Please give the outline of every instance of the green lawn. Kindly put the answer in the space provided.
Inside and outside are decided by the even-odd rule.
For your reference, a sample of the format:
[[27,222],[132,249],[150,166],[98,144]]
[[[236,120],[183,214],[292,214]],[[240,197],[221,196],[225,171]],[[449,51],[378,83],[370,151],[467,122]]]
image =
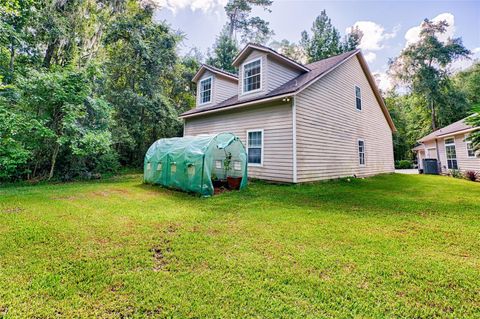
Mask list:
[[217,317],[378,318],[390,317],[441,318],[480,317],[480,184],[439,176],[388,175],[365,179],[337,181],[297,186],[273,185],[255,182],[246,191],[226,193],[212,198],[201,198],[152,186],[141,185],[141,175],[126,175],[101,182],[78,183],[0,188],[0,318],[100,317],[104,318],[145,317]]

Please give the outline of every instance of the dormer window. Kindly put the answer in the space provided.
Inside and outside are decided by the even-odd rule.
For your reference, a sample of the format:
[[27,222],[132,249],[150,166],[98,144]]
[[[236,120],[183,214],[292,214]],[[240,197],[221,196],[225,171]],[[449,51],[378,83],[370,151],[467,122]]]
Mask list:
[[210,77],[204,79],[200,81],[200,105],[204,104],[209,103],[212,101],[212,77]]
[[257,91],[261,89],[261,60],[260,58],[253,61],[247,63],[243,65],[243,93],[247,93]]

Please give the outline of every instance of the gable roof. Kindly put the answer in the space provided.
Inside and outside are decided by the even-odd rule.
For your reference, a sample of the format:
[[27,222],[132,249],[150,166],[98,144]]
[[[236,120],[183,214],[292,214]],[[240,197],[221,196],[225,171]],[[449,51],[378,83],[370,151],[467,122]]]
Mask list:
[[248,43],[237,55],[231,64],[238,67],[241,62],[254,50],[265,52],[274,56],[279,59],[286,64],[296,69],[303,70],[301,71],[307,72],[311,70],[304,65],[295,61],[288,57],[268,47],[258,44]]
[[212,72],[213,73],[218,74],[227,78],[234,81],[238,82],[238,75],[234,74],[207,64],[202,64],[200,68],[195,75],[192,80],[192,82],[196,83],[204,72],[207,70]]
[[419,142],[422,143],[426,141],[433,140],[437,138],[439,138],[451,135],[464,133],[475,130],[480,129],[480,128],[476,128],[466,123],[466,120],[468,118],[464,118],[445,127],[435,131],[420,139]]
[[186,118],[198,115],[210,113],[222,110],[240,107],[279,99],[300,93],[302,91],[353,57],[357,55],[362,68],[371,86],[375,96],[390,127],[393,132],[397,131],[378,89],[375,81],[368,68],[368,66],[359,49],[350,51],[306,65],[310,71],[302,74],[291,80],[285,83],[279,87],[263,95],[247,98],[239,99],[238,94],[232,97],[215,105],[190,110],[180,115],[181,118]]

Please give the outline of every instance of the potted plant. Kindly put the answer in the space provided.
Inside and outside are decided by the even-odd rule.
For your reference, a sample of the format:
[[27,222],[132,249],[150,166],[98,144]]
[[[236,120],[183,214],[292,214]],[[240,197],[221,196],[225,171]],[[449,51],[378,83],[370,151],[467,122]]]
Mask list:
[[226,157],[223,163],[224,165],[225,175],[227,179],[228,186],[230,189],[234,189],[238,190],[240,187],[241,182],[242,178],[240,177],[231,176],[228,174],[231,170],[231,166],[232,156],[230,152],[225,152]]
[[214,188],[220,188],[224,185],[222,181],[223,180],[220,180],[214,172],[212,172],[211,177],[212,183]]

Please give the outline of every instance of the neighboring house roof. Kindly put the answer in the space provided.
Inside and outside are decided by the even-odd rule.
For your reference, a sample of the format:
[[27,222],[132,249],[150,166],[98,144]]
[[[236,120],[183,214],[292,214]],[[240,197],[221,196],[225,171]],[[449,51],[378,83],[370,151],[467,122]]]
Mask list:
[[479,129],[480,128],[475,128],[465,122],[465,120],[468,118],[464,118],[445,127],[441,129],[435,131],[424,137],[419,140],[420,143],[438,138],[446,137],[446,136],[464,133],[475,130]]
[[238,75],[234,74],[207,64],[202,64],[200,68],[195,75],[192,80],[195,83],[199,80],[202,74],[207,70],[225,77],[234,81],[238,82]]
[[254,50],[262,51],[271,54],[277,58],[281,60],[288,65],[292,67],[306,72],[311,70],[306,66],[293,60],[290,58],[268,47],[258,44],[248,43],[237,55],[232,63],[235,66],[239,66],[240,62],[242,61]]

